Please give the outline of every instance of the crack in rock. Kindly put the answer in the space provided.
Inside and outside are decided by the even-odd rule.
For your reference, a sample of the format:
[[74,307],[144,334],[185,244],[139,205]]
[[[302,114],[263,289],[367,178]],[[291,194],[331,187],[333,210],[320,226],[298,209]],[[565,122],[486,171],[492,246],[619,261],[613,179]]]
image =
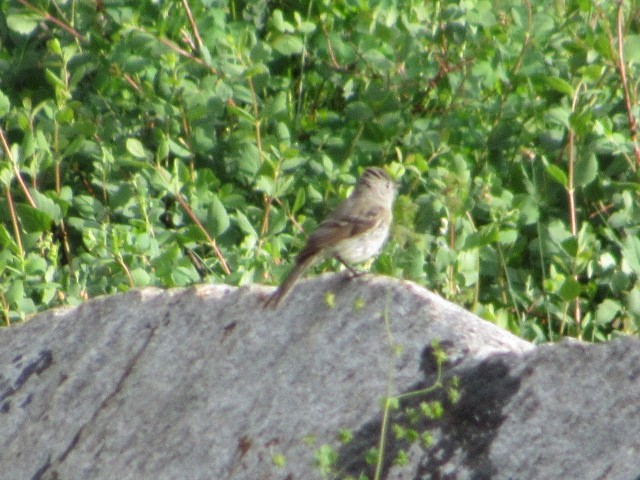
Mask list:
[[[60,456],[56,459],[55,464],[58,465],[65,461],[68,456],[78,444],[82,438],[85,431],[97,419],[101,412],[105,410],[109,404],[122,389],[127,379],[130,375],[139,360],[147,348],[155,334],[158,326],[150,327],[149,325],[150,330],[148,335],[143,344],[131,358],[127,364],[120,378],[114,388],[101,403],[99,407],[94,412],[90,419],[80,427],[69,444]],[[48,470],[54,465],[48,462],[40,469],[38,478],[43,479]]]

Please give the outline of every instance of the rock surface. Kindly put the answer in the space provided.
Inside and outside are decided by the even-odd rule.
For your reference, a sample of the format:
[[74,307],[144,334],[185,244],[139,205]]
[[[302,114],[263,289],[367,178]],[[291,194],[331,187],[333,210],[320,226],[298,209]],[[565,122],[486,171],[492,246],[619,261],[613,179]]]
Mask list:
[[[262,310],[267,287],[204,286],[186,290],[147,289],[90,301],[77,308],[44,312],[22,325],[0,330],[0,462],[2,479],[325,479],[313,460],[324,444],[333,447],[337,478],[372,472],[364,460],[367,450],[378,445],[381,420],[380,400],[388,393],[399,394],[430,386],[436,377],[430,342],[439,340],[449,355],[444,377],[460,377],[460,398],[454,405],[444,401],[444,416],[437,420],[419,420],[410,427],[433,434],[434,443],[426,449],[388,436],[385,459],[392,459],[402,448],[408,452],[408,464],[399,467],[385,461],[381,479],[574,478],[635,479],[640,473],[640,342],[630,339],[597,346],[571,343],[536,348],[411,283],[385,278],[365,277],[348,281],[336,274],[301,282],[277,310]],[[409,425],[406,409],[435,398],[445,399],[442,388],[429,394],[404,396],[389,426]],[[341,428],[353,432],[353,440],[344,445],[335,439]],[[324,296],[332,291],[335,305]]]

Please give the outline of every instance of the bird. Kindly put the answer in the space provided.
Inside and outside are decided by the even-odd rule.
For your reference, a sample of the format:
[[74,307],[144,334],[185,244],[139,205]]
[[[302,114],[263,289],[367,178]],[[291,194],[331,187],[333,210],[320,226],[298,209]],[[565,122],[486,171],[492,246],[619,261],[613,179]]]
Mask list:
[[267,299],[264,306],[276,308],[289,292],[296,282],[313,264],[324,259],[333,257],[345,266],[354,277],[363,274],[353,268],[353,264],[361,263],[377,255],[388,238],[392,219],[392,209],[398,187],[386,171],[378,167],[368,167],[363,172],[350,196],[341,202],[315,230],[308,238],[305,245],[296,258],[294,266],[279,287]]

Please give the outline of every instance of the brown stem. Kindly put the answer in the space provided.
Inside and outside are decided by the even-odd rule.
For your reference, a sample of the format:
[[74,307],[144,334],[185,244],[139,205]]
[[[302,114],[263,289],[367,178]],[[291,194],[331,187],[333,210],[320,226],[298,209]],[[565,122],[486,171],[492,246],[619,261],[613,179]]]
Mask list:
[[[71,257],[71,253],[68,236],[64,219],[61,219],[59,227],[62,239],[62,244],[69,271],[71,277],[75,277]],[[60,162],[58,159],[54,164],[55,187],[56,193],[59,197],[61,189],[60,168]]]
[[58,157],[54,163],[54,168],[55,186],[55,190],[58,195],[60,194],[61,187],[60,174],[60,160]]
[[5,296],[3,292],[0,292],[0,303],[2,306],[3,315],[5,326],[9,326],[11,325],[11,321],[9,315],[9,306]]
[[568,139],[568,152],[569,156],[568,163],[568,182],[567,189],[569,205],[570,227],[573,237],[577,235],[577,223],[576,218],[575,195],[574,177],[575,163],[575,131],[570,127]]
[[128,74],[124,74],[123,77],[128,84],[139,94],[143,94],[143,90],[142,89]]
[[[287,215],[288,217],[296,228],[301,232],[304,233],[304,229],[300,223],[296,219],[294,214],[289,211],[288,210]],[[282,202],[277,198],[274,199],[275,203],[276,203],[282,207]]]
[[[201,65],[209,70],[212,74],[216,75],[221,76],[220,72],[211,66],[207,64],[201,59],[187,51],[181,48],[172,42],[162,37],[158,37],[158,40],[165,45],[176,52],[180,55],[185,57]],[[145,30],[140,29],[141,31]]]
[[335,56],[331,43],[326,27],[322,21],[321,25],[326,41],[328,50],[332,65],[336,70],[345,70],[338,62]]
[[522,47],[520,53],[512,71],[513,75],[517,74],[522,64],[525,52],[530,42],[531,37],[532,21],[532,13],[531,4],[529,0],[523,1],[527,11],[527,28],[524,39]]
[[264,159],[263,156],[262,144],[261,135],[261,122],[259,116],[259,111],[257,93],[256,95],[254,84],[251,77],[248,78],[248,83],[252,99],[252,105],[254,121],[254,126],[256,138],[256,145],[258,150],[259,160],[262,165]]
[[[187,215],[206,237],[221,265],[224,272],[229,275],[231,272],[225,259],[218,247],[216,242],[209,234],[197,217],[184,198],[179,192],[174,192],[175,197]],[[166,178],[163,170],[157,166],[155,167],[159,174]]]
[[219,249],[215,240],[209,234],[197,217],[184,198],[180,193],[176,193],[176,197],[185,212],[189,217],[198,227],[203,233],[207,239],[209,243],[213,249],[222,266],[223,270],[227,275],[231,273],[229,268],[224,257]]
[[[453,252],[455,249],[455,221],[453,213],[450,213],[448,219],[448,233],[449,247]],[[456,294],[458,290],[455,281],[455,272],[454,265],[450,264],[447,268],[447,273],[449,285],[450,293],[452,296]]]
[[182,3],[187,15],[188,20],[197,43],[198,49],[202,49],[203,42],[201,38],[196,24],[189,6],[187,0],[182,0]]
[[49,21],[55,24],[64,30],[69,33],[77,39],[84,42],[85,38],[81,34],[71,27],[60,20],[54,17],[47,12],[36,7],[31,4],[25,0],[17,0],[22,4],[31,10],[36,12],[43,17],[45,21]]
[[129,283],[129,285],[131,288],[135,287],[135,283],[133,279],[129,269],[124,260],[120,254],[115,254],[116,259],[118,263],[119,263],[126,275]]
[[72,263],[71,253],[69,241],[65,223],[64,219],[61,219],[59,227],[62,239],[62,244],[67,264],[69,269],[69,273],[70,277],[75,278],[75,275]]
[[[255,87],[251,77],[248,78],[248,83],[252,99],[252,105],[254,121],[254,125],[256,140],[256,144],[258,151],[259,161],[262,165],[264,161],[261,133],[261,122],[259,115],[258,97],[255,91]],[[260,232],[260,236],[263,237],[268,230],[269,224],[269,216],[273,199],[265,193],[263,196],[264,210]]]
[[624,94],[625,104],[631,139],[633,143],[633,148],[636,164],[640,167],[640,147],[638,144],[638,131],[637,122],[632,112],[632,105],[636,101],[632,101],[628,85],[625,62],[624,63],[623,40],[623,17],[622,10],[623,2],[619,0],[617,12],[618,60],[616,63],[620,76]]
[[[576,217],[575,194],[575,132],[573,128],[569,126],[568,149],[568,183],[567,188],[569,204],[570,225],[572,236],[577,237],[577,222]],[[581,309],[579,296],[575,298],[574,313],[574,317],[576,325],[578,329],[578,336],[581,337]],[[572,113],[575,112],[578,95],[581,88],[579,84],[572,99]],[[577,274],[573,276],[574,280],[578,281]]]
[[31,207],[37,208],[36,204],[30,194],[28,188],[23,180],[17,165],[12,155],[11,150],[7,142],[4,131],[0,126],[0,140],[2,144],[4,150],[12,165],[14,172],[14,174],[27,200]]
[[17,216],[15,211],[15,207],[13,201],[9,186],[5,187],[5,194],[6,196],[15,236],[20,258],[24,257],[24,252],[21,240],[20,230],[19,228]]

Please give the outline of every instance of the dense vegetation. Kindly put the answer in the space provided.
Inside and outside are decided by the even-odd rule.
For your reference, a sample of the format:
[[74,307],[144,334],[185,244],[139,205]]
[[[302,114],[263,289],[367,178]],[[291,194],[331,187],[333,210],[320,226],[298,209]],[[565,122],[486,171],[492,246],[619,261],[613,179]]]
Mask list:
[[373,267],[374,271],[417,282],[528,339],[543,341],[569,335],[597,341],[619,332],[636,334],[640,329],[640,206],[638,174],[640,155],[637,132],[640,49],[640,7],[637,3],[587,0],[411,1],[179,1],[0,0],[0,246],[0,324],[10,324],[33,312],[139,286],[183,286],[201,282],[278,283],[308,233],[349,189],[365,165],[383,165],[401,184],[392,239]]

